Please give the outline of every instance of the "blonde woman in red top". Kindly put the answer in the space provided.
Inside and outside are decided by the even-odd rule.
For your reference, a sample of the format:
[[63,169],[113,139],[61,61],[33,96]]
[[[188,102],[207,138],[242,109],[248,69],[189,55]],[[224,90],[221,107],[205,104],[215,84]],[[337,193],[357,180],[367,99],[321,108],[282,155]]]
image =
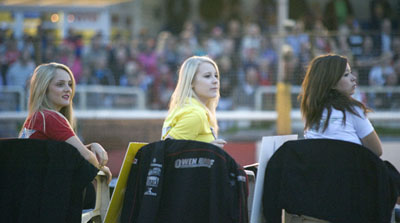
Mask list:
[[107,153],[101,145],[97,143],[92,143],[85,146],[74,132],[74,126],[73,105],[72,101],[75,91],[75,82],[74,77],[70,69],[65,65],[57,63],[41,64],[36,68],[30,82],[30,91],[28,107],[28,116],[25,121],[19,136],[20,138],[43,139],[64,141],[74,146],[85,159],[107,175],[109,183],[113,177],[110,170],[106,165],[108,161],[108,157]]

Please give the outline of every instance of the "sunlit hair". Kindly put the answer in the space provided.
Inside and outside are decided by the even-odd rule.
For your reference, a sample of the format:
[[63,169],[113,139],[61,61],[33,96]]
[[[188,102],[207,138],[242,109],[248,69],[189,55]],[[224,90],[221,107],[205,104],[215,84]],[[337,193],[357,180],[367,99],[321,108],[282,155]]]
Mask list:
[[310,62],[304,79],[302,85],[302,90],[298,98],[300,101],[300,108],[302,116],[305,121],[305,129],[313,128],[320,129],[320,122],[324,108],[328,110],[327,117],[323,126],[323,131],[325,131],[329,124],[330,115],[332,111],[332,107],[343,112],[344,117],[343,120],[344,125],[346,118],[345,111],[348,111],[358,116],[360,115],[355,111],[354,106],[360,107],[366,114],[369,110],[362,103],[356,100],[349,95],[344,94],[334,89],[341,78],[344,74],[348,62],[347,58],[339,55],[331,54],[316,57]]
[[[212,59],[207,56],[192,56],[184,61],[180,68],[178,75],[179,75],[178,82],[176,87],[171,97],[169,108],[169,112],[173,111],[175,108],[182,107],[187,103],[188,103],[188,99],[193,98],[199,99],[198,98],[192,87],[193,82],[197,73],[199,66],[203,63],[209,63],[215,67],[218,77],[218,81],[220,76],[218,67],[216,63]],[[214,129],[217,134],[218,131],[218,126],[215,113],[216,113],[216,108],[218,104],[220,95],[218,90],[217,97],[209,100],[205,106],[209,114],[210,124]]]
[[52,104],[47,96],[48,88],[52,80],[55,76],[58,70],[63,70],[67,72],[72,80],[70,102],[68,106],[63,106],[59,112],[66,118],[73,129],[74,129],[75,124],[73,112],[73,105],[72,100],[74,96],[75,90],[75,80],[73,74],[69,68],[65,65],[52,62],[54,63],[42,64],[35,69],[30,82],[30,91],[28,105],[28,117],[33,116],[36,112],[41,111],[44,109],[55,110],[54,105]]

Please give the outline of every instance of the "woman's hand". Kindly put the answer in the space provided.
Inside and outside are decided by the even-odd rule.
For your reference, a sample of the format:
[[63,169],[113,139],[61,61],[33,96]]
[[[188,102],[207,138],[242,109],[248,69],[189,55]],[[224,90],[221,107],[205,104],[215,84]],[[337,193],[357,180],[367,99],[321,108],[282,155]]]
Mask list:
[[213,144],[221,148],[225,147],[224,146],[227,142],[225,140],[221,139],[217,139],[211,142],[211,144]]
[[92,143],[88,145],[85,146],[89,149],[95,154],[98,161],[101,166],[105,166],[108,162],[108,154],[105,150],[100,144],[96,143]]
[[110,170],[107,166],[104,166],[100,167],[101,172],[102,171],[106,174],[107,178],[107,185],[111,182],[112,178],[112,174]]

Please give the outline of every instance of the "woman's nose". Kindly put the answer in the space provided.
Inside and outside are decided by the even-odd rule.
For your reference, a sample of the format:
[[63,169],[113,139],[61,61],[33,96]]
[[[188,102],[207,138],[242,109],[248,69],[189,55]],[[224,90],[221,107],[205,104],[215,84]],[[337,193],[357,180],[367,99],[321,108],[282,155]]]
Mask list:
[[357,79],[358,78],[354,75],[352,75],[352,81],[356,81]]
[[72,91],[72,87],[68,85],[65,87],[65,91],[70,92]]
[[212,81],[214,83],[218,83],[218,78],[216,77],[214,77]]

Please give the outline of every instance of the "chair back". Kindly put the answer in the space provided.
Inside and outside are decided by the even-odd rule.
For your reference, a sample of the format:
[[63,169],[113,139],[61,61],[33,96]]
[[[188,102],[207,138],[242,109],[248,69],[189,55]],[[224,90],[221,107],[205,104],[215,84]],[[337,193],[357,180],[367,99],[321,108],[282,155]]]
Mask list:
[[25,139],[4,139],[0,141],[0,156],[3,160],[0,163],[0,174],[2,178],[0,182],[0,214],[2,222],[80,222],[81,220],[82,208],[83,190],[94,178],[97,174],[98,170],[81,156],[77,149],[68,143],[49,140]]
[[176,223],[190,222],[194,223],[199,222],[247,222],[248,218],[247,207],[247,187],[246,174],[242,167],[224,150],[212,144],[197,141],[168,139],[164,141],[153,142],[141,148],[136,155],[128,179],[121,215],[121,222],[144,222],[148,223],[155,222],[172,222]]
[[390,162],[397,170],[398,171],[400,171],[400,150],[399,143],[397,142],[386,142],[388,143],[384,143],[383,152],[382,156],[381,157],[382,160],[386,160]]
[[263,217],[262,214],[262,203],[261,199],[263,194],[263,187],[264,183],[265,171],[268,161],[280,146],[287,141],[291,140],[295,140],[299,137],[296,135],[281,135],[279,136],[267,136],[262,138],[261,148],[259,152],[259,157],[258,161],[259,165],[257,171],[254,193],[252,201],[250,223],[256,223],[261,222]]
[[397,196],[395,187],[387,167],[383,161],[368,149],[360,145],[345,141],[328,139],[306,139],[286,142],[276,151],[269,161],[266,169],[263,200],[264,216],[268,222],[281,222],[282,209],[291,214],[303,215],[332,222],[350,223],[365,222],[390,222],[391,214]]

